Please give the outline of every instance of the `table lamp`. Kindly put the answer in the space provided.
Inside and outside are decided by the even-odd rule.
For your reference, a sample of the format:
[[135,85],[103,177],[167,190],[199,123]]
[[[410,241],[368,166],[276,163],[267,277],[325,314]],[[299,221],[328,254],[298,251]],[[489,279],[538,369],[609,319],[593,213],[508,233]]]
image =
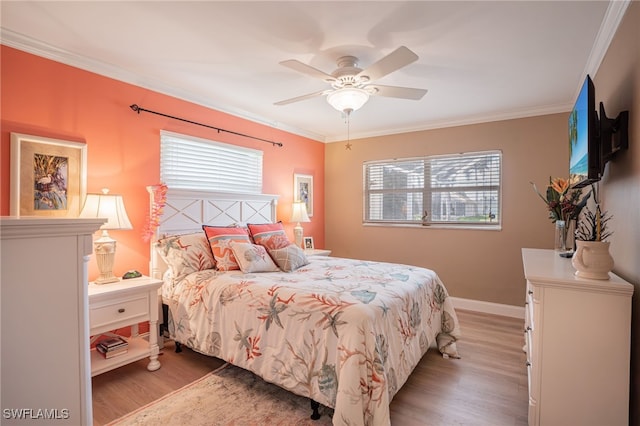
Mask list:
[[303,249],[303,229],[300,222],[310,222],[306,207],[306,203],[299,201],[295,201],[293,205],[292,213],[290,222],[295,222],[297,223],[294,229],[295,244]]
[[116,248],[116,241],[109,236],[108,230],[128,230],[133,229],[132,225],[127,215],[121,195],[114,195],[108,194],[109,190],[104,188],[101,194],[87,194],[86,200],[83,208],[80,214],[80,218],[104,218],[108,221],[101,227],[102,233],[101,237],[94,241],[94,250],[99,271],[99,276],[95,281],[96,284],[104,284],[119,281],[118,277],[114,276],[113,270]]

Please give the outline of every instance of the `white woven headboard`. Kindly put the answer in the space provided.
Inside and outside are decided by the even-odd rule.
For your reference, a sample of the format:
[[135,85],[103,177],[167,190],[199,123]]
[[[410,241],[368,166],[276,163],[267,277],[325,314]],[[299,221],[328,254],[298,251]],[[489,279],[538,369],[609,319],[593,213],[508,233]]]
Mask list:
[[[241,194],[173,189],[168,188],[166,196],[166,202],[158,226],[150,243],[150,273],[152,277],[161,279],[167,267],[154,248],[155,241],[163,235],[183,234],[195,232],[205,232],[201,229],[203,224],[216,226],[245,225],[249,223],[272,223],[277,221],[276,214],[277,201],[279,196],[263,194]],[[150,202],[150,212],[154,207],[154,199],[153,188],[149,186]]]

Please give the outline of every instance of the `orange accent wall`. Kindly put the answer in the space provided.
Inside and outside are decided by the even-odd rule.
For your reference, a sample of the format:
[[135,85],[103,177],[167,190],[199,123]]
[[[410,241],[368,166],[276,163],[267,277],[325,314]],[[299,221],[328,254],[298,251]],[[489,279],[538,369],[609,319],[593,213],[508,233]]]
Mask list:
[[[118,242],[114,274],[120,275],[132,268],[148,274],[149,247],[141,238],[147,218],[149,202],[145,187],[159,182],[159,148],[160,130],[166,130],[264,151],[263,192],[280,195],[277,213],[293,240],[293,224],[288,223],[293,199],[293,173],[311,174],[314,178],[314,215],[311,222],[304,224],[305,235],[313,237],[317,247],[324,247],[324,144],[319,142],[136,86],[66,65],[1,45],[1,92],[0,215],[8,215],[10,211],[10,134],[14,132],[87,143],[87,192],[97,192],[107,186],[112,194],[122,194],[134,230],[109,232]],[[213,126],[284,143],[282,149],[262,142],[147,113],[138,114],[129,109],[131,104]],[[94,259],[89,262],[89,278],[93,279],[98,275]]]

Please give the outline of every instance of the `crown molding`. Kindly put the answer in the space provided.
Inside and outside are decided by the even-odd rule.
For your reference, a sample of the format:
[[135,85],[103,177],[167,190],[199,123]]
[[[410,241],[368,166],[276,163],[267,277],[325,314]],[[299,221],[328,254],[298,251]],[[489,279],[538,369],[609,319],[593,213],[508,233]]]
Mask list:
[[632,0],[614,0],[609,2],[607,9],[585,67],[576,89],[574,98],[577,98],[583,83],[587,75],[595,76],[602,62],[628,7]]
[[[213,103],[209,100],[165,84],[150,78],[126,71],[110,64],[75,54],[3,28],[0,28],[0,42],[7,46],[87,71],[173,97],[250,121],[324,143],[344,141],[340,138],[329,138],[324,135],[279,123],[245,111]],[[564,104],[486,115],[469,117],[457,120],[436,121],[417,127],[396,129],[391,133],[387,131],[363,132],[350,135],[350,139],[357,139],[467,125],[521,118],[565,112],[571,109],[572,104]],[[609,4],[575,93],[577,95],[586,75],[595,75],[625,14],[628,7],[632,0],[612,0]]]
[[615,34],[626,12],[631,0],[615,0],[610,1],[600,28],[585,68],[585,74],[595,75],[601,64]]
[[[486,123],[500,121],[525,118],[553,114],[569,112],[573,104],[568,103],[520,110],[514,110],[495,114],[477,115],[456,120],[450,120],[434,121],[421,126],[396,129],[392,132],[379,131],[377,132],[363,132],[351,133],[349,140],[353,140],[373,137],[377,137],[389,135],[424,131],[451,127],[455,127]],[[327,138],[327,143],[338,142],[343,142],[347,139]]]
[[0,36],[1,44],[35,55],[103,76],[140,87],[225,113],[253,122],[321,142],[326,142],[325,136],[269,120],[265,118],[237,109],[233,109],[213,103],[207,99],[196,96],[192,93],[181,90],[148,77],[129,72],[107,63],[82,56],[0,27]]

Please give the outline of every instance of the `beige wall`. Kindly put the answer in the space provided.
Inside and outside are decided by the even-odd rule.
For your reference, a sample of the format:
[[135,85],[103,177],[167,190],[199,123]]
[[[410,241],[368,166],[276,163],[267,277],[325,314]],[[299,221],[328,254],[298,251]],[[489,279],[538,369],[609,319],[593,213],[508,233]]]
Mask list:
[[619,111],[629,110],[629,151],[619,153],[616,159],[608,164],[601,185],[601,199],[605,208],[613,215],[612,226],[614,233],[611,239],[611,252],[615,262],[614,271],[634,284],[632,334],[631,420],[629,424],[640,424],[640,2],[634,1],[630,5],[601,65],[594,78],[597,102],[603,101],[608,117],[616,117]]
[[[346,142],[329,143],[326,148],[325,163],[326,248],[332,249],[335,256],[397,262],[427,267],[438,272],[452,296],[511,305],[523,306],[524,282],[520,249],[524,247],[553,248],[554,227],[548,218],[545,205],[535,194],[529,182],[533,181],[544,189],[550,176],[568,176],[567,113],[402,134],[351,141],[351,150],[346,149]],[[362,225],[363,161],[497,149],[503,152],[502,231],[451,229],[366,226]]]
[[[326,246],[339,256],[399,262],[429,267],[437,271],[452,295],[459,297],[522,306],[524,291],[520,253],[520,247],[552,248],[553,228],[547,218],[544,205],[533,193],[528,182],[532,180],[543,187],[549,175],[562,176],[567,175],[567,114],[553,115],[351,141],[352,150],[345,149],[345,142],[328,144],[326,148],[326,205]],[[461,230],[366,227],[362,226],[362,162],[370,160],[500,148],[503,152],[503,230],[498,232]],[[594,77],[597,102],[604,101],[608,117],[614,117],[622,110],[630,111],[629,148],[608,165],[600,185],[601,199],[605,208],[613,214],[611,249],[615,262],[614,271],[634,284],[635,291],[633,299],[630,424],[640,424],[640,2],[634,1],[630,5],[600,67]],[[598,336],[594,336],[594,344],[598,344]]]

